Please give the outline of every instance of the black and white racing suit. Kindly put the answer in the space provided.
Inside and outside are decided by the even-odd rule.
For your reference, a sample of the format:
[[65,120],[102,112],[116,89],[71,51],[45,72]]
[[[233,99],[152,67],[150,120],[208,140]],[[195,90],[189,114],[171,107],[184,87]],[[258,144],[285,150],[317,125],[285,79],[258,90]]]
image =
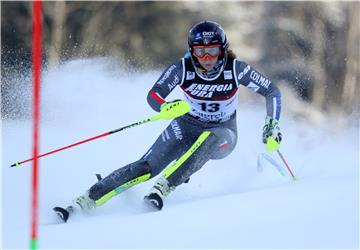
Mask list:
[[157,175],[172,162],[180,158],[194,143],[204,131],[212,132],[196,151],[174,172],[167,179],[171,187],[177,186],[188,180],[190,176],[201,168],[208,160],[223,159],[232,152],[235,147],[237,140],[236,110],[238,106],[238,89],[241,84],[262,95],[266,98],[266,111],[267,115],[279,121],[281,106],[281,98],[279,89],[270,80],[254,69],[250,65],[229,56],[223,71],[210,79],[205,78],[194,69],[190,56],[188,54],[177,62],[168,67],[150,90],[147,99],[149,105],[156,111],[160,111],[160,107],[165,101],[165,99],[178,85],[184,93],[185,99],[191,106],[190,113],[172,120],[168,127],[163,131],[152,146],[141,159],[118,169],[91,187],[89,191],[90,198],[97,200],[116,188],[141,176],[147,175],[151,178]]

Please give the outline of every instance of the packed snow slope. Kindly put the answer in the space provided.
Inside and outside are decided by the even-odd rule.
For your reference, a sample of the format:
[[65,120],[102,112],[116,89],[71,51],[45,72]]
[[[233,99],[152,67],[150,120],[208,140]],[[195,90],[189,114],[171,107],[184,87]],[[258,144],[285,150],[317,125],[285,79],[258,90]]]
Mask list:
[[[85,214],[76,214],[65,224],[59,224],[52,210],[54,206],[65,206],[96,182],[95,173],[105,175],[141,157],[170,121],[159,121],[146,124],[42,158],[40,162],[39,249],[114,249],[149,248],[162,249],[187,248],[233,248],[292,249],[296,248],[347,249],[359,248],[359,138],[357,126],[340,126],[336,121],[328,120],[319,124],[294,118],[284,105],[280,124],[284,135],[281,150],[299,181],[293,181],[289,175],[283,176],[270,164],[264,160],[262,172],[257,170],[257,156],[264,152],[261,135],[265,112],[264,99],[255,93],[257,102],[241,102],[238,111],[238,144],[233,153],[225,159],[209,162],[198,172],[192,176],[189,183],[180,186],[167,198],[163,211],[153,212],[143,201],[143,197],[157,178],[138,185],[119,195],[95,210]],[[137,72],[120,70],[104,59],[69,61],[55,71],[44,73],[42,89],[41,152],[46,152],[126,125],[156,114],[146,103],[146,94],[161,72]],[[29,244],[30,231],[31,163],[15,168],[7,168],[11,164],[31,157],[31,121],[3,120],[2,125],[2,249],[27,249]],[[284,166],[276,153],[268,153],[272,158]],[[176,90],[168,99],[181,97],[180,92]],[[240,88],[240,97],[249,90]],[[283,100],[289,97],[283,94]]]

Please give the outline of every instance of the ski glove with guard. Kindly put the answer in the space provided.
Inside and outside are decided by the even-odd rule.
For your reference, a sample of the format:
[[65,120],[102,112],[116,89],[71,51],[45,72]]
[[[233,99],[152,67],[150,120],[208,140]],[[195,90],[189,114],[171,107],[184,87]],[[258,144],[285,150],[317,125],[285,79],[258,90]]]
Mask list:
[[280,131],[280,129],[278,125],[278,121],[277,120],[270,117],[271,116],[266,116],[265,120],[265,124],[263,128],[263,143],[267,143],[269,137],[273,137],[277,143],[281,144],[280,143],[282,139],[282,135]]
[[173,119],[177,117],[181,116],[189,112],[190,110],[190,105],[188,102],[181,100],[173,100],[175,101],[167,102],[163,103],[160,108],[160,112],[161,118],[166,119]]

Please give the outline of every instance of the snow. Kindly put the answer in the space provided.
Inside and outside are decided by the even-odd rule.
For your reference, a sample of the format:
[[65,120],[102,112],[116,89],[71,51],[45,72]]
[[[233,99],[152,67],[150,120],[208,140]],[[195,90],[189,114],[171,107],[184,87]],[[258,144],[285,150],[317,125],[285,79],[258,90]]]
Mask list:
[[[157,178],[140,184],[117,196],[95,210],[82,214],[76,214],[65,224],[56,224],[57,219],[52,211],[53,206],[65,206],[96,182],[95,172],[104,176],[116,169],[136,160],[143,155],[167,125],[169,121],[158,121],[146,124],[42,158],[40,163],[39,244],[39,249],[129,249],[138,248],[153,249],[194,248],[242,249],[246,248],[279,249],[359,249],[359,126],[341,126],[335,121],[328,120],[320,125],[294,118],[284,105],[281,126],[284,139],[280,149],[299,180],[294,182],[289,175],[283,176],[265,160],[262,173],[257,171],[257,156],[265,151],[260,137],[265,113],[264,103],[260,100],[258,105],[251,102],[241,102],[238,112],[238,144],[233,153],[225,159],[209,162],[198,172],[192,176],[189,183],[180,186],[166,199],[164,209],[160,212],[154,212],[141,200]],[[42,89],[41,152],[45,152],[142,120],[155,114],[146,103],[146,94],[160,73],[155,71],[134,73],[120,69],[107,59],[100,59],[69,61],[55,71],[44,73]],[[2,120],[2,249],[24,249],[29,247],[30,232],[31,164],[27,163],[17,168],[7,168],[11,164],[31,157],[31,120]],[[267,153],[282,166],[284,166],[276,153]],[[180,92],[176,90],[168,99],[181,97]],[[249,91],[241,88],[240,93]]]

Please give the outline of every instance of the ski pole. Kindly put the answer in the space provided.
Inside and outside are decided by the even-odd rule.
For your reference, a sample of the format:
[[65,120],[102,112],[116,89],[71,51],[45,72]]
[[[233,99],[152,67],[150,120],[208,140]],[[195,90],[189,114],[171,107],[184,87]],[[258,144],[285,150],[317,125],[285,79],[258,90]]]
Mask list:
[[291,175],[294,181],[298,180],[297,179],[291,170],[291,169],[286,161],[284,157],[278,149],[277,152],[279,155],[281,159],[287,168]]
[[[87,142],[101,138],[127,129],[130,128],[147,123],[148,122],[156,120],[156,116],[149,118],[120,128],[115,130],[109,131],[93,137],[68,145],[58,149],[53,150],[43,154],[38,155],[37,158],[39,158],[58,152],[69,148],[74,147],[81,144],[87,143]],[[14,163],[9,167],[13,167],[18,166],[24,163],[29,162],[35,159],[35,157],[32,158],[28,159],[27,159],[23,161]]]
[[288,164],[283,156],[279,150],[280,145],[273,137],[269,137],[267,140],[267,142],[266,147],[267,151],[272,152],[276,150],[280,157],[283,162],[287,168],[292,177],[295,182],[297,179],[291,170]]
[[32,161],[36,158],[40,158],[66,149],[98,139],[115,133],[147,123],[161,119],[172,119],[185,114],[190,110],[190,105],[185,101],[177,101],[169,104],[168,108],[163,110],[158,114],[149,118],[134,123],[114,130],[106,132],[90,138],[68,145],[58,149],[56,149],[46,153],[38,155],[39,156],[31,158],[12,164],[10,167],[20,166],[21,164]]

